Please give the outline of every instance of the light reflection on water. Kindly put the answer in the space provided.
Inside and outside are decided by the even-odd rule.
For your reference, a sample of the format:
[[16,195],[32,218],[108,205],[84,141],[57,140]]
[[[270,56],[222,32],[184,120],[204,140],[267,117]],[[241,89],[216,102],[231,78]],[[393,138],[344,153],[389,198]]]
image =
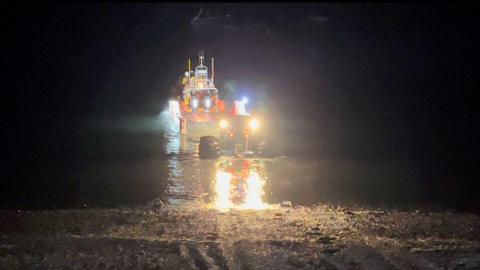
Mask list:
[[165,192],[168,197],[170,202],[173,203],[176,199],[176,195],[181,194],[185,194],[185,183],[178,181],[172,181],[172,179],[177,179],[181,177],[183,173],[184,168],[182,163],[179,159],[179,154],[180,156],[182,146],[181,137],[172,133],[167,136],[168,139],[165,147],[167,155],[169,156],[168,161],[169,174],[168,177],[168,184]]
[[213,185],[214,186],[213,195],[214,198],[213,207],[221,211],[228,211],[229,209],[254,210],[260,210],[268,208],[268,204],[266,202],[264,197],[265,193],[265,179],[258,174],[257,170],[259,169],[257,162],[249,160],[240,160],[229,161],[231,160],[221,160],[217,162],[216,175]]
[[[207,199],[208,206],[212,206],[217,209],[225,211],[231,208],[240,209],[253,209],[260,210],[268,207],[264,197],[265,193],[265,177],[260,176],[259,171],[260,166],[258,161],[225,158],[223,157],[217,160],[199,160],[197,153],[197,142],[181,135],[175,128],[168,128],[165,135],[167,139],[165,146],[165,151],[168,157],[168,166],[169,170],[168,179],[168,183],[165,192],[169,204],[178,205],[187,202],[198,202],[205,203],[204,198]],[[170,122],[168,126],[175,125],[175,122]]]
[[265,180],[259,176],[256,172],[252,172],[247,179],[247,188],[246,195],[244,203],[240,206],[242,210],[243,209],[262,210],[268,208],[268,204],[265,202],[263,197],[265,193],[264,187],[265,185]]
[[191,157],[192,152],[189,148],[187,142],[175,128],[177,121],[171,118],[166,120],[168,121],[168,126],[166,134],[165,134],[167,141],[165,145],[165,151],[168,157],[168,164],[169,172],[167,180],[168,182],[165,192],[166,195],[170,204],[178,204],[192,195],[192,186],[189,182],[186,176],[185,167],[186,164]]
[[[197,153],[198,141],[193,140],[183,137],[177,132],[168,132],[165,148],[168,158],[169,175],[166,191],[167,199],[170,204],[182,204],[186,202],[198,202],[219,209],[261,209],[285,201],[290,201],[296,204],[309,205],[324,202],[359,203],[389,203],[396,204],[415,200],[418,180],[418,174],[414,166],[410,166],[402,160],[365,160],[314,158],[303,159],[284,157],[280,157],[269,159],[248,159],[254,168],[248,172],[255,172],[258,176],[231,177],[240,174],[225,164],[226,161],[239,163],[229,166],[241,169],[244,160],[226,157],[222,157],[217,160],[199,160]],[[231,174],[229,181],[223,173],[219,175],[219,171]]]
[[215,200],[214,207],[222,211],[224,211],[230,209],[233,205],[233,204],[230,197],[231,186],[231,182],[232,178],[230,174],[226,172],[221,171],[217,171],[217,173],[215,179],[215,184],[214,182],[216,196]]

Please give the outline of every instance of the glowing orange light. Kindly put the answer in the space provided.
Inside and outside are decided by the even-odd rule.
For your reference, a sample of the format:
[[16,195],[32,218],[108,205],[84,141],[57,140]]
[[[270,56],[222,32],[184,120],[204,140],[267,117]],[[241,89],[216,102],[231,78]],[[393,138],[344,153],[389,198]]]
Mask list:
[[216,178],[215,187],[216,199],[215,204],[215,208],[216,208],[221,211],[226,211],[232,207],[232,203],[230,199],[231,174],[221,171],[217,171]]
[[252,119],[250,122],[250,128],[254,131],[259,128],[260,125],[257,119]]
[[223,212],[230,210],[228,209],[251,210],[262,210],[266,209],[270,206],[263,201],[265,180],[260,177],[257,173],[253,172],[248,174],[248,170],[245,175],[246,181],[245,200],[240,204],[236,204],[232,202],[232,191],[235,190],[233,187],[236,181],[232,181],[232,175],[234,171],[229,172],[221,171],[217,171],[215,186],[215,198],[214,207]]
[[228,127],[228,121],[224,119],[223,118],[220,122],[220,128],[224,129]]
[[263,189],[265,182],[256,172],[252,172],[247,180],[247,189],[245,201],[240,207],[241,209],[245,209],[260,210],[265,209],[269,206],[263,202],[262,197],[264,193]]

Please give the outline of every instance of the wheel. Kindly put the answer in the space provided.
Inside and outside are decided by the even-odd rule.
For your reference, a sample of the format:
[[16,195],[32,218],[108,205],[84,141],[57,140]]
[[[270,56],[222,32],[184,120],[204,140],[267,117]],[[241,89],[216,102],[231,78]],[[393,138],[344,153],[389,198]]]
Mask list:
[[202,159],[217,159],[220,155],[220,149],[218,141],[215,137],[211,136],[202,136],[201,138],[200,136],[199,151],[199,157]]
[[273,150],[270,144],[265,140],[261,140],[258,144],[257,148],[257,152],[260,157],[270,158],[274,156]]

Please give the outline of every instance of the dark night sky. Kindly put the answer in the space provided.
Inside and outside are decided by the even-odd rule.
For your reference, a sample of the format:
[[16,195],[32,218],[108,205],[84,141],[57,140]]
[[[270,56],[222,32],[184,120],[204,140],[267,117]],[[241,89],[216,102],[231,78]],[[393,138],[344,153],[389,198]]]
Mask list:
[[[478,74],[477,7],[461,4],[196,4],[78,4],[22,4],[5,8],[7,23],[4,27],[7,85],[4,89],[7,113],[7,151],[16,160],[15,175],[29,161],[47,156],[55,160],[69,151],[52,145],[73,143],[71,137],[84,129],[86,118],[102,119],[108,115],[136,114],[149,116],[158,114],[171,86],[183,70],[186,57],[195,55],[199,47],[217,58],[219,84],[234,79],[246,84],[266,86],[266,92],[279,107],[289,108],[286,120],[304,119],[301,129],[312,137],[319,135],[339,148],[329,149],[331,155],[371,156],[396,155],[417,161],[427,182],[455,190],[456,196],[473,196],[465,190],[478,189],[477,137],[478,115],[475,78]],[[272,37],[256,39],[238,36],[227,38],[214,32],[208,43],[198,38],[188,24],[201,6],[217,13],[227,12],[244,23],[267,21],[271,29]],[[314,29],[302,29],[301,19],[308,15],[325,15],[331,19],[327,24]],[[301,134],[297,139],[310,136]]]

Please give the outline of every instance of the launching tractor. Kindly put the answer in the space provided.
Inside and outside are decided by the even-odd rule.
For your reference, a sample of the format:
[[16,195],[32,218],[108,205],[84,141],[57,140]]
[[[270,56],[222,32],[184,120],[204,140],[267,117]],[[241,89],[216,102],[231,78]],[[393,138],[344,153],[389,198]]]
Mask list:
[[178,119],[178,128],[182,135],[195,140],[199,140],[199,156],[203,159],[215,159],[222,155],[246,156],[261,155],[266,155],[266,142],[262,137],[260,120],[246,112],[246,107],[247,99],[229,101],[219,99],[219,91],[216,87],[214,81],[214,59],[211,58],[212,75],[209,77],[208,67],[204,63],[205,58],[202,51],[199,55],[199,64],[193,72],[191,69],[191,60],[188,61],[188,68],[182,81],[183,89],[180,97],[169,102],[169,110],[170,114],[173,118]]

